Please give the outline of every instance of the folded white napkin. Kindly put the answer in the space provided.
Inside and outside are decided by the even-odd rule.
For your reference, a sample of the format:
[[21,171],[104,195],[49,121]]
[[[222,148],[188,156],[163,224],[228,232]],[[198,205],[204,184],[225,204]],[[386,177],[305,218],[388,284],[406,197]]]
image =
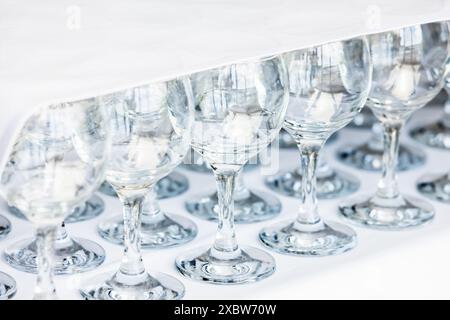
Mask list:
[[324,0],[71,0],[0,0],[0,155],[4,162],[8,147],[24,120],[36,106],[53,102],[83,98],[161,79],[165,79],[249,58],[283,52],[359,35],[384,31],[410,25],[435,21],[450,20],[450,0],[350,0],[344,1]]

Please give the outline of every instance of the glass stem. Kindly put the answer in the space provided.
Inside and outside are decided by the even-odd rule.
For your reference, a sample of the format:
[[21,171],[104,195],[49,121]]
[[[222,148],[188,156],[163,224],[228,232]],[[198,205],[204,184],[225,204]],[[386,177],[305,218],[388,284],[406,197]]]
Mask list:
[[53,273],[52,266],[53,247],[56,230],[56,226],[38,226],[36,234],[37,258],[37,264],[38,270],[37,281],[34,294],[34,300],[55,300],[57,299],[55,286],[54,285],[52,274]]
[[316,190],[316,186],[318,159],[319,153],[322,147],[323,143],[322,141],[312,143],[308,142],[299,144],[299,148],[301,153],[302,181],[301,204],[296,222],[296,228],[303,231],[309,231],[318,230],[323,227],[323,223],[318,213]]
[[240,250],[237,244],[234,222],[234,203],[233,196],[235,185],[235,179],[238,172],[228,171],[220,171],[216,169],[214,171],[216,180],[217,188],[219,211],[219,223],[215,241],[210,253],[220,259],[232,259],[236,257],[240,254]]
[[[145,280],[146,276],[145,268],[143,262],[141,252],[141,239],[140,235],[141,217],[142,209],[145,197],[145,195],[138,195],[131,197],[126,197],[122,198],[123,205],[124,227],[124,254],[119,272],[122,275],[128,277],[133,277],[139,281],[139,276],[145,277],[141,280]],[[126,282],[123,278],[122,282]]]
[[384,148],[382,168],[382,177],[378,184],[377,196],[384,198],[394,198],[399,195],[396,172],[396,168],[398,155],[399,145],[399,138],[401,129],[403,125],[403,122],[399,122],[397,123],[383,123],[384,133]]

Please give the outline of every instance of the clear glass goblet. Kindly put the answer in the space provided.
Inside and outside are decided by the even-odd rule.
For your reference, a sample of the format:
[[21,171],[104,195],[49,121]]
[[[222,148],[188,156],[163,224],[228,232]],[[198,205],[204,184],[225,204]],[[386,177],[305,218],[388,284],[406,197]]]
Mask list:
[[174,170],[177,165],[181,163],[189,148],[193,115],[192,92],[187,79],[175,79],[169,81],[155,83],[134,88],[102,97],[102,103],[108,106],[111,111],[112,155],[106,171],[106,180],[113,186],[123,205],[123,214],[124,254],[118,271],[113,274],[104,274],[86,282],[80,292],[85,299],[108,300],[165,300],[180,299],[184,294],[184,286],[177,280],[166,274],[147,272],[143,262],[141,251],[141,221],[143,208],[147,195],[154,189],[157,182]]
[[[420,126],[411,130],[410,134],[412,138],[428,146],[432,147],[446,150],[450,150],[450,72],[446,78],[446,83],[445,88],[447,92],[448,97],[444,107],[444,112],[438,121],[424,126]],[[448,64],[450,65],[450,61]]]
[[[357,145],[353,145],[343,146],[337,153],[338,160],[352,167],[364,170],[373,171],[381,171],[382,169],[384,149],[383,136],[383,126],[379,123],[375,123],[372,127],[372,134],[367,142]],[[412,170],[425,164],[426,160],[426,154],[419,149],[412,146],[400,143],[399,147],[398,158],[396,166],[396,170],[401,171]]]
[[[332,199],[345,196],[355,192],[359,189],[360,183],[358,179],[349,173],[332,168],[325,159],[323,150],[319,153],[316,183],[316,194],[319,199]],[[302,188],[302,177],[303,171],[300,165],[296,169],[287,171],[265,179],[265,183],[267,187],[276,192],[285,196],[301,198]]]
[[110,139],[106,114],[95,98],[73,102],[56,104],[40,108],[25,124],[16,140],[2,175],[1,190],[9,205],[21,211],[36,227],[36,248],[37,280],[34,299],[57,299],[52,276],[52,267],[56,230],[66,216],[80,203],[87,201],[103,180],[105,171],[105,164],[109,155]]
[[0,301],[2,300],[6,300],[11,298],[15,295],[17,288],[17,287],[16,283],[14,279],[8,275],[2,272],[0,272]]
[[256,248],[238,245],[236,237],[234,219],[234,195],[236,177],[246,163],[266,148],[276,137],[282,125],[288,99],[286,86],[287,76],[284,64],[280,57],[270,57],[226,66],[192,75],[192,83],[196,103],[194,128],[191,145],[208,163],[215,175],[218,195],[218,214],[219,218],[218,229],[213,245],[195,249],[179,256],[176,261],[176,266],[182,274],[195,280],[218,284],[237,284],[258,281],[271,275],[275,270],[275,261],[269,254]]
[[330,43],[303,50],[287,53],[285,57],[289,73],[290,100],[284,127],[294,138],[298,145],[301,155],[302,178],[301,204],[297,218],[293,221],[283,222],[263,229],[259,235],[260,239],[266,246],[279,253],[301,256],[323,256],[341,253],[351,249],[356,245],[356,233],[346,226],[335,222],[323,221],[318,212],[316,192],[317,166],[319,153],[328,138],[336,131],[347,125],[358,113],[364,105],[369,91],[372,66],[367,41],[360,37],[349,40]]
[[340,205],[340,213],[350,221],[356,224],[373,228],[389,230],[402,229],[420,225],[431,220],[434,215],[433,206],[419,199],[401,194],[397,182],[396,170],[400,131],[406,121],[413,112],[424,106],[439,93],[444,83],[446,63],[449,53],[449,34],[448,25],[444,23],[430,23],[368,36],[374,68],[371,91],[368,100],[368,104],[384,128],[384,151],[382,176],[375,195],[358,197],[347,201]]
[[11,229],[11,224],[9,220],[5,217],[0,215],[0,240],[4,238],[10,233]]

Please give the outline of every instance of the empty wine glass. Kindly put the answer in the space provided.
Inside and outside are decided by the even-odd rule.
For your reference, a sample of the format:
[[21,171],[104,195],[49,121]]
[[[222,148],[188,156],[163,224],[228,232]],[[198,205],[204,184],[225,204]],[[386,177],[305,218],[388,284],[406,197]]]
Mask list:
[[433,207],[426,202],[409,196],[402,196],[397,183],[396,168],[400,132],[405,122],[413,112],[422,107],[439,93],[444,83],[445,64],[448,57],[449,39],[449,31],[446,23],[431,23],[422,25],[413,26],[369,36],[370,47],[374,68],[371,91],[368,100],[368,104],[384,128],[384,149],[382,177],[378,184],[378,188],[374,196],[363,196],[347,201],[340,205],[340,213],[350,221],[360,225],[382,229],[401,229],[420,225],[432,219],[434,215]]
[[[358,179],[349,173],[337,170],[328,165],[323,151],[321,151],[318,158],[318,165],[316,179],[316,194],[319,199],[329,199],[338,198],[355,192],[360,188],[360,183]],[[273,176],[270,176],[265,179],[265,183],[267,187],[276,192],[285,196],[300,198],[302,193],[302,178],[303,170],[300,166],[293,170],[289,170]]]
[[104,178],[105,163],[109,154],[110,141],[105,112],[95,98],[73,102],[56,104],[40,108],[25,124],[16,140],[2,175],[1,190],[9,205],[21,211],[37,227],[36,238],[38,275],[34,299],[56,299],[56,293],[52,278],[52,258],[55,233],[59,224],[79,203],[86,201],[98,187]]
[[105,274],[86,282],[80,292],[85,299],[110,300],[161,300],[180,299],[184,294],[184,286],[176,279],[161,273],[147,272],[142,259],[140,234],[142,211],[146,196],[154,189],[156,183],[176,168],[182,161],[188,151],[191,134],[191,127],[193,119],[192,98],[189,82],[185,79],[176,79],[168,81],[149,84],[105,96],[100,100],[111,109],[112,155],[106,173],[107,181],[113,186],[123,205],[124,237],[124,253],[119,270],[113,274]]
[[10,233],[11,229],[11,224],[9,220],[7,218],[0,215],[0,239],[2,239],[8,235]]
[[410,134],[412,138],[428,146],[441,149],[450,150],[450,72],[446,78],[446,83],[445,88],[447,92],[448,96],[446,103],[444,107],[444,112],[438,121],[424,126],[420,126],[411,130]]
[[[342,147],[337,153],[337,159],[346,164],[356,168],[371,171],[379,171],[382,169],[384,149],[383,138],[383,127],[379,122],[372,125],[372,135],[367,142],[357,145],[350,145]],[[426,154],[419,149],[409,145],[401,143],[399,146],[396,170],[403,171],[414,169],[425,164],[426,158]]]
[[6,300],[11,298],[15,295],[17,287],[14,279],[8,275],[2,272],[0,272],[0,301],[2,300]]
[[270,255],[259,249],[238,245],[234,225],[234,200],[235,178],[246,163],[269,145],[277,135],[282,125],[288,99],[286,87],[287,76],[284,64],[279,56],[234,64],[199,73],[192,77],[192,83],[196,103],[194,128],[191,145],[208,163],[214,172],[217,185],[219,207],[218,211],[219,219],[217,235],[212,247],[205,246],[186,253],[177,258],[176,264],[181,274],[196,280],[220,284],[234,284],[258,281],[271,275],[275,269],[275,261]]
[[323,221],[318,212],[316,193],[316,177],[319,152],[329,136],[349,123],[358,113],[364,105],[369,91],[372,66],[366,39],[358,37],[350,40],[330,43],[303,50],[287,53],[285,59],[289,72],[290,101],[283,128],[291,134],[297,143],[301,154],[302,180],[301,204],[297,219],[293,221],[283,222],[263,229],[259,234],[261,242],[276,252],[295,255],[314,256],[330,255],[344,252],[354,247],[356,243],[356,235],[352,229],[335,222]]

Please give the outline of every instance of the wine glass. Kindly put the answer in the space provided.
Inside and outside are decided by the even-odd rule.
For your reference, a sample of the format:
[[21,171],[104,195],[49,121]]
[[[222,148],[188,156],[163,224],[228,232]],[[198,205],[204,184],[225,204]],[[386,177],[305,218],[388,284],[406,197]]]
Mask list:
[[11,298],[15,295],[17,288],[16,283],[14,279],[8,275],[2,272],[0,272],[0,301],[2,300],[6,300]]
[[[377,122],[372,125],[372,135],[367,142],[357,145],[350,145],[342,147],[337,153],[338,160],[352,167],[370,171],[381,171],[382,167],[384,150],[383,137],[383,127],[381,123]],[[425,164],[426,156],[421,150],[412,146],[406,144],[400,143],[398,154],[398,160],[395,168],[400,171],[404,171],[414,169]]]
[[402,195],[399,189],[395,170],[397,161],[400,131],[406,121],[412,113],[427,104],[443,87],[445,74],[446,62],[449,52],[449,31],[447,23],[429,23],[431,24],[418,25],[369,36],[369,41],[374,67],[372,88],[368,100],[368,104],[384,128],[384,149],[382,177],[378,184],[375,195],[363,196],[347,201],[340,205],[340,213],[349,220],[359,225],[381,229],[402,229],[419,225],[431,220],[434,215],[434,208],[429,204],[419,199]]
[[335,222],[323,221],[318,212],[316,193],[316,182],[317,162],[320,151],[329,136],[349,123],[358,113],[364,105],[369,91],[372,66],[367,41],[362,36],[349,40],[330,43],[285,54],[285,59],[289,72],[290,101],[284,127],[293,137],[297,143],[301,154],[302,180],[301,204],[298,216],[294,221],[282,222],[262,230],[259,235],[260,239],[266,246],[279,253],[301,256],[326,256],[344,252],[354,247],[356,243],[356,235],[352,229]]
[[[247,187],[244,181],[244,171],[256,168],[259,163],[258,156],[247,162],[242,171],[239,171],[236,176],[233,196],[234,198],[234,221],[237,223],[254,223],[270,219],[281,213],[281,203],[278,198],[266,192],[259,190]],[[218,193],[214,191],[209,191],[193,196],[186,201],[185,206],[188,212],[199,218],[211,221],[217,221],[219,214]],[[193,149],[186,159],[184,167],[195,172],[210,172],[212,171],[207,161],[202,158],[200,154]],[[192,82],[197,83],[196,77],[202,77],[203,73],[199,73],[191,75]]]
[[176,168],[182,161],[188,151],[193,118],[192,93],[188,79],[180,78],[136,87],[102,97],[102,103],[108,106],[111,111],[111,129],[113,137],[112,156],[106,171],[106,180],[113,186],[123,205],[124,237],[124,253],[119,270],[113,274],[105,274],[86,282],[80,292],[85,299],[110,300],[163,300],[180,299],[184,294],[184,286],[177,280],[165,274],[146,271],[141,254],[141,238],[140,234],[142,211],[146,196],[154,189],[156,183]]
[[[359,189],[360,183],[358,179],[349,173],[338,170],[330,166],[326,160],[324,151],[322,150],[319,155],[318,160],[318,165],[316,179],[316,194],[319,199],[332,199],[345,196],[355,192]],[[273,176],[270,176],[265,179],[265,183],[267,187],[276,192],[285,196],[297,198],[301,198],[302,188],[302,177],[303,171],[300,165],[293,170],[289,170]],[[332,137],[337,135],[333,134]]]
[[77,205],[88,200],[104,178],[106,160],[109,155],[110,139],[106,114],[95,98],[72,102],[60,103],[40,108],[25,124],[16,140],[2,175],[1,190],[9,205],[21,211],[36,227],[36,241],[38,273],[34,299],[57,299],[52,276],[52,257],[55,233],[59,224]]
[[11,229],[11,224],[9,220],[5,217],[0,215],[0,239],[2,239],[4,238],[10,233]]
[[447,93],[448,97],[444,107],[444,111],[440,119],[433,123],[424,126],[420,126],[411,130],[410,134],[412,138],[428,146],[432,147],[446,150],[450,150],[450,73],[447,74],[446,80],[445,89]]
[[176,266],[182,274],[195,280],[219,284],[234,284],[258,281],[272,275],[275,269],[275,261],[270,255],[256,248],[238,245],[235,232],[233,202],[236,176],[247,162],[268,146],[278,134],[282,124],[288,100],[286,84],[287,76],[284,64],[281,58],[272,56],[217,68],[199,73],[192,77],[192,84],[196,103],[194,128],[191,145],[194,150],[202,155],[214,172],[217,186],[219,207],[218,211],[219,219],[217,235],[212,247],[207,246],[195,249],[179,256],[176,261]]

